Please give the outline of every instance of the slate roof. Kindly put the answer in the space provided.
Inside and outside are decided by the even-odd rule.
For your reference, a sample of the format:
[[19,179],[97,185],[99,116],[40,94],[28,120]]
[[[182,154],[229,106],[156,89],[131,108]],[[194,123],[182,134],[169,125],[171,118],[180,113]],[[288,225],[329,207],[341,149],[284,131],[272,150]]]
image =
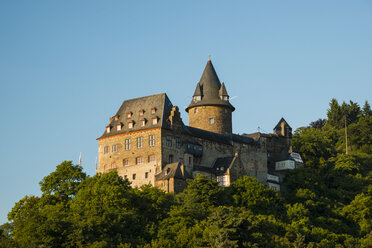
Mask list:
[[228,95],[223,83],[223,87],[221,90],[221,84],[210,59],[209,59],[204,70],[200,80],[197,85],[193,96],[199,96],[201,93],[201,99],[202,100],[198,101],[193,98],[190,104],[186,109],[187,113],[190,108],[198,106],[224,106],[229,108],[233,111],[236,109],[228,102],[230,101],[225,101],[220,98],[220,88],[223,95]]
[[291,130],[292,128],[290,126],[283,117],[282,117],[278,123],[274,128],[275,129],[278,127],[280,127],[282,122],[284,122]]
[[208,131],[188,126],[183,126],[183,130],[182,128],[183,133],[187,134],[194,137],[212,141],[221,143],[229,145],[233,145],[233,142],[237,142],[241,143],[250,144],[255,145],[253,144],[258,144],[253,138],[235,134],[221,134]]
[[199,165],[194,165],[193,167],[195,171],[202,171],[210,173],[216,175],[216,176],[225,174],[228,168],[229,169],[234,164],[236,156],[229,156],[227,157],[225,157],[217,158],[211,166]]
[[213,171],[215,175],[222,175],[226,173],[227,169],[231,168],[231,167],[235,161],[235,157],[233,156],[228,156],[230,157],[225,157],[217,158],[214,163],[213,167]]
[[[163,127],[167,128],[170,126],[166,121],[171,112],[173,106],[171,102],[165,93],[160,94],[153,95],[126,100],[125,100],[115,115],[119,119],[112,118],[109,124],[111,130],[108,134],[105,129],[105,132],[97,139],[108,137],[119,134],[148,129]],[[153,125],[152,120],[154,118],[158,118],[158,124]],[[145,126],[143,127],[140,126],[140,121],[145,120]],[[133,128],[128,128],[128,122],[133,122]],[[122,126],[121,130],[117,131],[117,124]],[[127,116],[128,113],[132,113],[132,115],[129,119]],[[152,109],[156,109],[155,114],[152,113]],[[141,117],[140,112],[143,109],[143,114]]]
[[184,173],[182,173],[181,166],[182,164],[179,162],[174,162],[176,163],[167,164],[159,174],[155,175],[155,180],[166,180],[170,178],[181,179],[192,179],[192,176],[188,174],[186,170],[184,168]]
[[219,90],[219,95],[222,96],[229,96],[226,89],[224,82],[223,82]]

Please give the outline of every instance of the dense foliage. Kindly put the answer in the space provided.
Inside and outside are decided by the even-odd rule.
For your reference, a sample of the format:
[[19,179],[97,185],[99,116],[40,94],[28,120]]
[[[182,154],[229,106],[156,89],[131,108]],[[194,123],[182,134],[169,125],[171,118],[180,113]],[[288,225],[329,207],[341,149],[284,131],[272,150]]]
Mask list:
[[[188,188],[179,195],[167,194],[149,185],[138,188],[131,189],[129,181],[120,177],[114,172],[87,177],[78,166],[66,161],[56,167],[56,171],[45,177],[40,183],[42,196],[26,196],[17,203],[8,215],[9,223],[0,226],[0,247],[162,247],[335,247],[372,247],[372,154],[372,112],[367,102],[362,109],[355,103],[339,105],[334,98],[330,104],[326,120],[320,119],[314,122],[308,127],[298,129],[293,136],[293,146],[302,156],[307,166],[289,172],[285,179],[286,193],[280,194],[259,183],[252,177],[242,177],[227,188],[218,187],[217,183],[200,176],[189,182]],[[348,144],[349,152],[345,155],[345,115],[348,129],[349,140]]]

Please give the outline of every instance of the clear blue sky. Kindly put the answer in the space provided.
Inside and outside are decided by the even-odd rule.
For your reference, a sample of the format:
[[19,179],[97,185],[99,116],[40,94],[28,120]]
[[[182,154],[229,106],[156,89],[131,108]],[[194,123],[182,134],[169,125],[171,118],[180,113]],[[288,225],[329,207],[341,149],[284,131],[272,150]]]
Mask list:
[[[97,138],[125,99],[166,92],[174,105],[184,109],[188,104],[210,54],[220,80],[224,81],[236,110],[233,115],[233,129],[235,133],[256,132],[258,126],[269,133],[283,115],[294,129],[326,116],[329,101],[334,97],[341,102],[352,100],[362,105],[366,99],[372,104],[372,1],[164,1],[9,1],[0,1],[0,127],[2,131],[0,146],[0,224],[6,221],[6,216],[16,202],[26,195],[40,195],[38,182],[64,160],[73,160],[76,164],[82,151],[84,169],[90,175],[94,175],[97,152]],[[183,110],[183,121],[188,124],[187,115]]]

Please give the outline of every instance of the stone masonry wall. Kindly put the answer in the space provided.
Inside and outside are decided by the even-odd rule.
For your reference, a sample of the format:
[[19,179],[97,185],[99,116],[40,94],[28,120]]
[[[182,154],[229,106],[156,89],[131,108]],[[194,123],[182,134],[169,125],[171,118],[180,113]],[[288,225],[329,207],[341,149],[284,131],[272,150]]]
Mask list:
[[[111,170],[117,170],[119,175],[124,178],[128,178],[132,183],[133,187],[139,186],[150,183],[154,186],[154,175],[161,171],[162,158],[161,153],[161,128],[151,129],[114,136],[98,140],[99,144],[99,160],[97,173],[107,172]],[[125,139],[131,139],[131,146],[130,150],[125,150]],[[142,148],[137,148],[137,137],[143,137],[143,143]],[[155,141],[155,146],[149,146],[149,135],[154,135]],[[136,164],[136,157],[143,157],[143,164]],[[155,156],[155,161],[149,162],[149,156],[151,155]],[[109,147],[109,153],[104,154],[105,145]],[[117,151],[113,153],[112,146],[117,144]],[[123,160],[128,158],[128,165],[124,165]]]
[[[230,109],[224,107],[216,106],[200,106],[189,109],[189,126],[217,133],[225,134],[226,133],[232,133],[232,113]],[[210,122],[210,118],[213,118],[214,122],[212,125]]]

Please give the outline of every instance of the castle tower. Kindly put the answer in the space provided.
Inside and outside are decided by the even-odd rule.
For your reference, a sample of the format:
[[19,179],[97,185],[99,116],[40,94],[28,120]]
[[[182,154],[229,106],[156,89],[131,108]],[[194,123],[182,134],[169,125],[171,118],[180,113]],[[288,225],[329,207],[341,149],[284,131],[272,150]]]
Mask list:
[[189,126],[221,134],[232,134],[232,113],[235,109],[230,103],[228,94],[224,83],[221,84],[210,59],[209,58],[201,78],[196,87],[191,103],[186,109],[189,115]]
[[289,125],[284,118],[281,118],[277,125],[273,128],[275,134],[285,137],[290,138],[292,137],[292,129]]

